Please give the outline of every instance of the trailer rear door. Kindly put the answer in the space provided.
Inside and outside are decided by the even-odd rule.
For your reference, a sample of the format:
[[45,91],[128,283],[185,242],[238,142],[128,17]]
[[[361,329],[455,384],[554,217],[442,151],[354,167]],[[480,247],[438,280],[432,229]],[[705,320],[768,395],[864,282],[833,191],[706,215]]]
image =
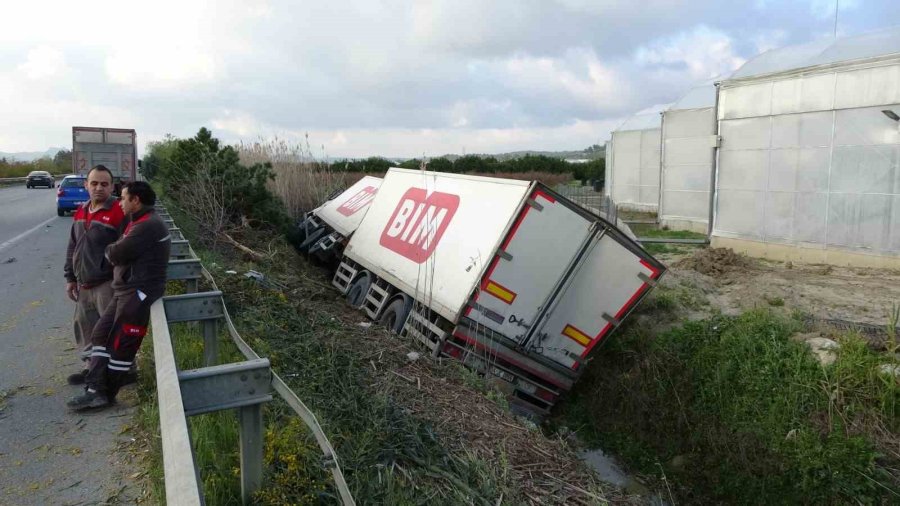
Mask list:
[[466,316],[476,322],[503,335],[519,344],[523,344],[530,328],[542,308],[572,265],[579,251],[585,247],[593,229],[592,220],[577,212],[542,187],[537,185],[533,190],[481,281],[480,290],[475,294],[474,306],[467,310]]
[[656,282],[664,271],[664,267],[616,229],[609,228],[593,238],[581,258],[581,263],[568,280],[547,311],[542,315],[528,344],[530,350],[575,371],[588,355],[627,315]]

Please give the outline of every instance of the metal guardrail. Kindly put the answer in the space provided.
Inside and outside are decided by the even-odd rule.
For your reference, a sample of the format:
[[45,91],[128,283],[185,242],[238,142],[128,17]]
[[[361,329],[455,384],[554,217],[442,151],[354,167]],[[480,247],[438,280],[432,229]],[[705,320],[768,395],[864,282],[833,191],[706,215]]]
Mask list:
[[[25,182],[27,179],[27,175],[22,177],[4,178],[0,178],[0,185],[8,184],[21,183]],[[56,180],[60,180],[66,176],[71,174],[56,174],[51,176]]]
[[[330,469],[342,502],[346,506],[355,505],[333,449],[315,416],[271,368],[268,359],[262,358],[244,341],[236,330],[213,278],[204,268],[164,208],[159,207],[159,215],[168,222],[173,238],[167,279],[186,281],[186,294],[162,297],[151,307],[151,325],[153,336],[167,504],[191,506],[203,504],[202,482],[194,460],[186,418],[211,412],[232,409],[237,409],[240,429],[241,502],[248,505],[263,482],[263,404],[272,400],[272,391],[276,392],[295,412],[311,430],[323,454],[323,465]],[[168,326],[177,322],[201,322],[204,345],[204,368],[178,372]],[[217,324],[222,320],[231,339],[247,360],[236,363],[216,365],[218,358]],[[212,285],[213,291],[197,293],[201,276]]]

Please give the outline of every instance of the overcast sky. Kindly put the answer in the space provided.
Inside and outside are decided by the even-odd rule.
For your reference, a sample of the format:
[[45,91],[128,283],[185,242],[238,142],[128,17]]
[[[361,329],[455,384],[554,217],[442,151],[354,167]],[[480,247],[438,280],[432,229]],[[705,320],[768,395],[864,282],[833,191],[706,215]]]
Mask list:
[[[227,143],[276,135],[298,141],[307,133],[316,156],[436,156],[446,153],[495,153],[526,149],[551,150],[581,149],[608,139],[609,131],[633,112],[677,99],[694,83],[729,72],[762,50],[832,36],[835,0],[554,0],[340,1],[238,0],[137,2],[12,0],[4,2],[0,49],[0,151],[40,151],[52,146],[71,147],[71,125],[136,128],[141,147],[166,135],[191,136],[203,125]],[[899,23],[896,0],[841,0],[838,33],[849,36]]]

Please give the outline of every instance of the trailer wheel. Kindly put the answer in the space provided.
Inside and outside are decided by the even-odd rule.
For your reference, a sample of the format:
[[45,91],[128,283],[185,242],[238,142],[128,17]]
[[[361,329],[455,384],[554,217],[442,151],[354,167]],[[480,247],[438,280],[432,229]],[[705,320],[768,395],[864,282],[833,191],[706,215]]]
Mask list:
[[402,297],[393,301],[383,312],[378,322],[392,332],[399,334],[405,324],[411,308],[411,299]]
[[346,298],[348,304],[355,308],[359,308],[363,305],[367,293],[371,284],[371,279],[369,275],[365,274],[355,280],[349,289]]
[[306,253],[312,245],[320,239],[325,233],[325,227],[320,227],[311,231],[307,237],[296,247],[297,251],[301,253]]
[[308,229],[309,227],[307,223],[309,217],[305,216],[299,220],[295,226],[295,230],[297,231],[298,242],[302,242],[307,238],[309,230]]

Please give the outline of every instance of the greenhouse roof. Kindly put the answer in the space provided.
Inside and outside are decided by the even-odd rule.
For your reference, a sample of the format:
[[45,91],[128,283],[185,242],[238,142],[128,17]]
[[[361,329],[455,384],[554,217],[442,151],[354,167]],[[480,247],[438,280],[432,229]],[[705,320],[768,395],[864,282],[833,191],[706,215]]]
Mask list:
[[723,80],[726,76],[721,76],[709,80],[693,87],[684,95],[670,106],[667,110],[680,110],[697,109],[714,107],[716,102],[716,95],[715,82]]
[[622,131],[645,130],[661,128],[661,112],[668,108],[670,104],[666,104],[646,109],[628,118],[617,128],[613,131]]
[[891,55],[900,55],[900,26],[850,37],[821,39],[812,42],[775,49],[763,53],[748,61],[732,75],[730,79],[739,79],[774,74],[806,68]]

